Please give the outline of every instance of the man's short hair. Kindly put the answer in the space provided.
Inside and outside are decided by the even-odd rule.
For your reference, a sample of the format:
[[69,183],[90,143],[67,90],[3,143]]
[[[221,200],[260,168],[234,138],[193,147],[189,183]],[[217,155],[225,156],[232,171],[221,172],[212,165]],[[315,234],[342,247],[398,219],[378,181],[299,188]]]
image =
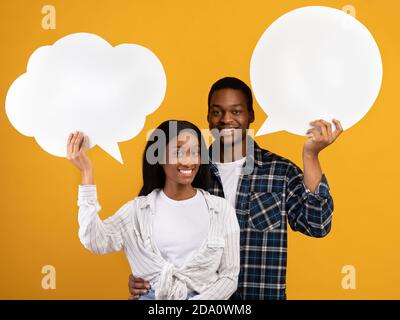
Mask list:
[[239,90],[243,92],[246,98],[246,104],[249,114],[254,113],[253,108],[253,103],[252,92],[249,86],[241,80],[237,78],[233,77],[224,77],[213,84],[210,90],[208,97],[208,111],[210,108],[211,98],[214,92],[223,89],[232,89]]

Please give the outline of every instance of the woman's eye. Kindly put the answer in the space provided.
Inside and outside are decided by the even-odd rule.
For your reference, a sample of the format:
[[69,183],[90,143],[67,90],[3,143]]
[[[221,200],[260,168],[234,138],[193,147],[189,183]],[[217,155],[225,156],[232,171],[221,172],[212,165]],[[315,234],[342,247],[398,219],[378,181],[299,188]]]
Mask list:
[[[181,158],[185,157],[186,152],[183,150],[177,150],[176,152],[176,156],[179,158]],[[193,150],[195,151],[191,151],[191,155],[196,157],[199,156],[200,152],[197,150]]]

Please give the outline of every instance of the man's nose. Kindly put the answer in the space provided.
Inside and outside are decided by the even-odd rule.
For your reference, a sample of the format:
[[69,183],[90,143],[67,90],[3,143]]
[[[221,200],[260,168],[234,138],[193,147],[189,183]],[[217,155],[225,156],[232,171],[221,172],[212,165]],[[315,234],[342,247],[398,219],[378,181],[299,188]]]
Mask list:
[[234,120],[232,119],[231,115],[227,112],[223,113],[223,114],[220,121],[225,124],[230,123]]

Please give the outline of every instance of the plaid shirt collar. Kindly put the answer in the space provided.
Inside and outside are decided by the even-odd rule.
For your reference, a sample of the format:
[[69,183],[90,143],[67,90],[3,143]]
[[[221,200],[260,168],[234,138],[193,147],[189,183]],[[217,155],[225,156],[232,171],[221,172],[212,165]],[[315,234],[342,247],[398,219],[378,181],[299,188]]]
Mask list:
[[[246,161],[243,165],[243,167],[253,164],[251,172],[247,172],[251,175],[254,171],[254,167],[261,167],[264,163],[265,159],[265,155],[270,155],[271,153],[270,151],[260,148],[253,138],[247,135],[247,144]],[[212,160],[213,147],[217,144],[214,142],[209,148],[210,169],[212,173],[220,179],[220,176],[217,168],[215,164]]]

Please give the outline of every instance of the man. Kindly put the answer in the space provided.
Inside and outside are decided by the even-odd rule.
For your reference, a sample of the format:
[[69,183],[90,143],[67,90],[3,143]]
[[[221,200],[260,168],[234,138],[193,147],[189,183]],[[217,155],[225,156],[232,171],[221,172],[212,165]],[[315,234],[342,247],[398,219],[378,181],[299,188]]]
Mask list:
[[[343,130],[339,121],[332,120],[337,130],[333,131],[330,123],[323,120],[314,121],[309,124],[313,127],[307,131],[308,138],[303,147],[303,156],[304,174],[294,163],[267,150],[261,149],[247,133],[249,126],[254,120],[253,102],[251,90],[245,83],[236,78],[227,77],[219,80],[212,86],[208,99],[208,121],[210,130],[219,132],[219,137],[210,148],[210,165],[213,181],[209,192],[228,199],[235,208],[241,231],[241,266],[238,289],[231,298],[243,300],[286,299],[287,231],[287,222],[293,230],[314,237],[323,237],[330,232],[333,207],[333,203],[326,178],[322,172],[318,157],[319,152],[335,141]],[[129,299],[136,299],[142,294],[146,293],[149,286],[147,282],[131,275],[129,279],[129,289],[132,295]]]

